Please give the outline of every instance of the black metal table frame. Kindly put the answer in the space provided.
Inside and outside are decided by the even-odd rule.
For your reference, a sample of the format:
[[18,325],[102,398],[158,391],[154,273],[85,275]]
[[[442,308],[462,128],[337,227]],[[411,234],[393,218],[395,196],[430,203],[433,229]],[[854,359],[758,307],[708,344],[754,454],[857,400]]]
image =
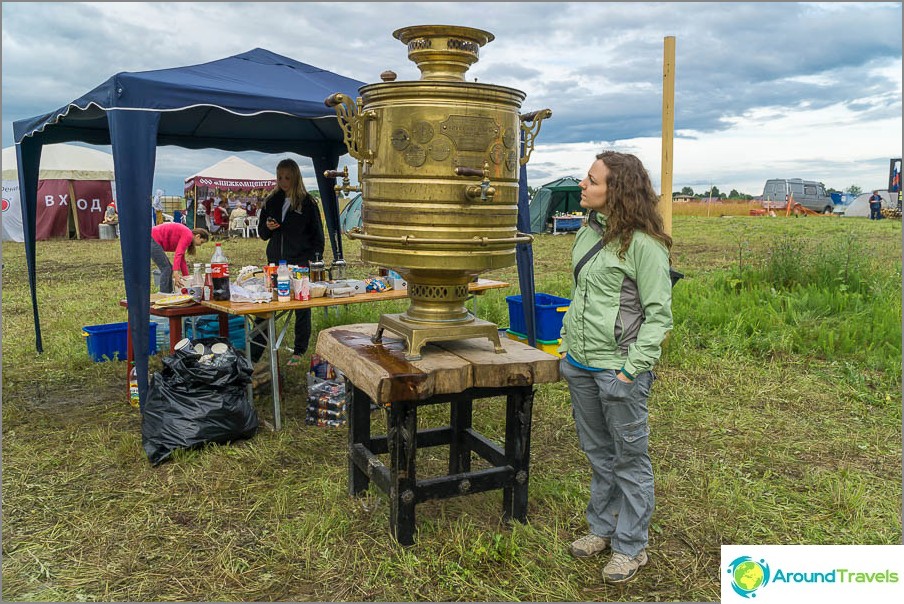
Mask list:
[[[469,389],[457,394],[438,395],[424,400],[395,402],[390,405],[387,435],[371,436],[371,398],[349,381],[350,392],[348,436],[349,440],[348,483],[349,496],[357,496],[368,490],[371,480],[390,498],[390,531],[401,545],[414,544],[416,504],[430,500],[447,498],[503,488],[503,518],[526,522],[528,494],[530,441],[533,394],[533,386],[513,386]],[[475,430],[472,425],[474,399],[506,396],[505,440],[504,449]],[[418,480],[416,472],[417,447],[450,446],[448,475]],[[450,421],[448,426],[417,431],[417,408],[423,406],[450,402]],[[488,462],[494,467],[471,472],[471,451]],[[389,453],[388,469],[377,455]]]

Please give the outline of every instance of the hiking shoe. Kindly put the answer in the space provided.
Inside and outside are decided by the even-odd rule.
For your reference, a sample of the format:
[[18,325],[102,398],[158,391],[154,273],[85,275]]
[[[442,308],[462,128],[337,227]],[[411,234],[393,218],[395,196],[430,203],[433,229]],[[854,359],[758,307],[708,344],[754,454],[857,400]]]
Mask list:
[[569,545],[569,550],[570,554],[575,557],[580,558],[590,557],[598,554],[608,548],[610,544],[610,539],[590,533],[578,539]]
[[619,552],[614,552],[611,559],[603,568],[603,578],[605,582],[614,584],[626,582],[634,577],[640,568],[647,564],[648,557],[644,549],[638,555],[631,557]]

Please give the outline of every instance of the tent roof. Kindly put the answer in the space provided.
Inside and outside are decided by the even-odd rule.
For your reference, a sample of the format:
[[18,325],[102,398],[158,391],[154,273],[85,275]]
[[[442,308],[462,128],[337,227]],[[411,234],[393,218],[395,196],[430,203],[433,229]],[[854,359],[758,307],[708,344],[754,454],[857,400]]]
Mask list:
[[341,130],[334,111],[324,106],[324,100],[333,93],[342,92],[353,97],[364,83],[258,48],[241,54],[197,65],[141,72],[120,72],[81,97],[50,113],[14,122],[16,143],[29,136],[38,136],[44,144],[77,140],[93,144],[111,144],[107,111],[123,109],[138,109],[158,113],[157,144],[179,146],[192,149],[213,148],[236,151],[254,150],[275,153],[288,151],[310,156],[321,151],[324,143],[332,143],[342,155],[345,151]]
[[292,152],[312,159],[328,228],[330,244],[335,255],[342,253],[334,180],[324,174],[337,168],[339,157],[347,151],[342,130],[334,110],[323,103],[325,99],[338,92],[354,98],[364,83],[257,48],[245,53],[202,64],[152,71],[118,73],[81,97],[52,112],[14,122],[24,236],[38,352],[42,351],[36,284],[35,231],[39,161],[44,145],[74,141],[110,146],[117,170],[116,195],[119,210],[123,271],[140,397],[144,401],[148,386],[147,355],[149,303],[151,214],[148,209],[158,145],[173,145],[191,149],[212,148],[231,151]]
[[[111,181],[115,180],[114,173],[113,156],[105,152],[76,145],[62,144],[44,146],[41,157],[39,175],[39,180],[100,180]],[[18,175],[16,152],[14,145],[2,150],[2,180],[18,180]]]
[[541,188],[561,190],[580,190],[580,180],[574,177],[567,176],[545,184]]
[[219,162],[202,170],[191,176],[185,179],[186,183],[195,178],[202,177],[208,178],[253,181],[270,180],[275,182],[275,173],[259,167],[234,155],[232,155]]

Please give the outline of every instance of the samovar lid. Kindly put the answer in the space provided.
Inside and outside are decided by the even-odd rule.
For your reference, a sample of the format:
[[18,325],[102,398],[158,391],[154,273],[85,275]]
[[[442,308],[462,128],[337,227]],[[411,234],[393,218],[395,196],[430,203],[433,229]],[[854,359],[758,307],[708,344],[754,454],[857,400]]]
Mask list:
[[465,81],[465,74],[469,67],[478,60],[480,47],[495,39],[492,33],[472,27],[444,25],[417,25],[401,28],[393,32],[394,37],[408,46],[408,58],[414,62],[422,73],[421,80]]

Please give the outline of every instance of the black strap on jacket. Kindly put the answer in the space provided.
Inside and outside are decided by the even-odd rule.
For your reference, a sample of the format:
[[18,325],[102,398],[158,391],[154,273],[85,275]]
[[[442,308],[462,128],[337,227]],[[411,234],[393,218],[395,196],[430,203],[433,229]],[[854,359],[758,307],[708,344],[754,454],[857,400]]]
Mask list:
[[576,284],[577,282],[578,276],[584,265],[604,247],[604,244],[602,239],[603,233],[602,227],[596,222],[595,217],[596,212],[592,209],[588,217],[588,224],[601,238],[581,259],[575,266],[574,271],[574,279]]
[[[588,224],[601,238],[584,256],[575,266],[574,271],[574,279],[576,284],[579,273],[584,265],[604,247],[602,238],[604,232],[602,227],[596,222],[595,217],[596,212],[592,209],[588,218]],[[669,270],[669,274],[672,288],[681,279],[686,275],[675,270],[670,265]]]

